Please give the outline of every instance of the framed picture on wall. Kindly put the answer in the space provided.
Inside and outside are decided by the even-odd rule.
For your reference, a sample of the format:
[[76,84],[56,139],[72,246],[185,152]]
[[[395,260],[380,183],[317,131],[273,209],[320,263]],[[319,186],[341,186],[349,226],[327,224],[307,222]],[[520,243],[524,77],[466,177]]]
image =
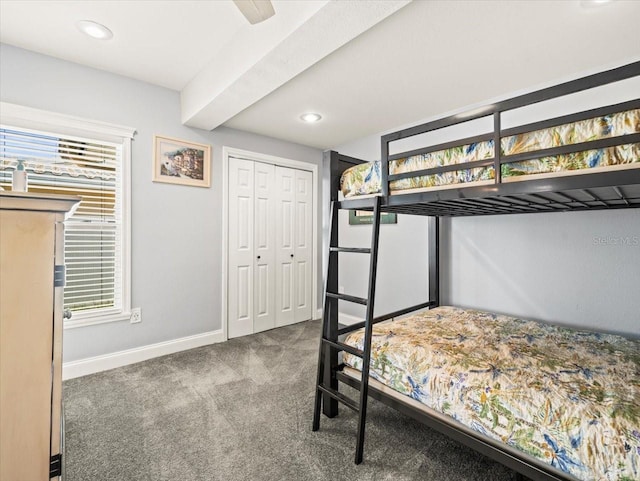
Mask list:
[[[354,225],[373,224],[373,213],[369,211],[365,211],[349,210],[349,224]],[[380,220],[381,224],[397,224],[397,213],[381,213]]]
[[211,146],[186,141],[168,137],[156,135],[154,136],[153,181],[201,187],[210,187],[211,177]]

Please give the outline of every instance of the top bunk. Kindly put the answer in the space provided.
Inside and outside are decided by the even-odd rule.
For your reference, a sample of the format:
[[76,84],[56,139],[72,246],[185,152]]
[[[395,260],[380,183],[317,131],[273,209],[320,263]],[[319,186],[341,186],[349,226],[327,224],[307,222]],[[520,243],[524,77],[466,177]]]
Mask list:
[[[342,209],[371,210],[371,196],[382,196],[382,211],[429,216],[463,216],[627,208],[640,207],[640,98],[636,98],[640,84],[640,61],[624,66],[533,92],[385,135],[381,139],[381,162],[367,162],[335,152],[326,152],[330,159],[332,200],[338,200],[338,190],[342,191],[344,198],[340,203]],[[592,98],[612,98],[599,88],[621,82],[634,98],[574,112],[574,106],[584,104],[584,92]],[[539,116],[553,112],[552,118]],[[470,136],[465,132],[480,131]]]

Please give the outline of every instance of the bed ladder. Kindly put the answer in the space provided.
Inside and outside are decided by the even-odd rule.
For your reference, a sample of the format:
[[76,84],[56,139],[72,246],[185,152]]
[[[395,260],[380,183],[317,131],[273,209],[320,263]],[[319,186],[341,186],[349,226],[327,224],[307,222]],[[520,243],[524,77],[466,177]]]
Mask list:
[[[322,333],[319,352],[313,423],[313,431],[318,431],[320,423],[320,413],[323,395],[336,400],[358,413],[358,425],[355,464],[361,464],[363,457],[363,452],[369,379],[369,374],[376,280],[381,207],[381,196],[371,197],[371,206],[373,210],[371,248],[351,248],[338,246],[337,219],[338,209],[343,208],[340,202],[334,200],[331,205],[331,225],[329,256],[325,292]],[[340,252],[349,253],[370,254],[368,297],[362,298],[330,291],[333,283],[334,289],[337,284],[338,255]],[[330,361],[331,351],[343,351],[363,359],[362,363],[359,403],[339,392],[335,371],[331,373],[331,386],[325,383],[325,370],[335,368]],[[336,313],[339,300],[366,305],[364,346],[362,350],[338,341],[338,324],[337,316],[331,316]]]

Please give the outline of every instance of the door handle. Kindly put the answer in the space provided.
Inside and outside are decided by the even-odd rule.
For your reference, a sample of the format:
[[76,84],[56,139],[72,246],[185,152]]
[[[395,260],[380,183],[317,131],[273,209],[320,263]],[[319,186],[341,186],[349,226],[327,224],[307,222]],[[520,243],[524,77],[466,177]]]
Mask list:
[[294,254],[291,254],[290,257],[293,258],[294,256]]
[[261,258],[261,256],[258,255],[257,258],[259,261]]

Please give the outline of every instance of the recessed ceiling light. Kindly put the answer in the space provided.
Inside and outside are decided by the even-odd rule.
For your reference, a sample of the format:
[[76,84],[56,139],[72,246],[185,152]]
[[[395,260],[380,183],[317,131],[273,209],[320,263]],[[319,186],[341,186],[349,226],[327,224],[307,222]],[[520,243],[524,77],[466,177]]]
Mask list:
[[584,8],[590,8],[604,5],[612,2],[614,0],[581,0],[580,5]]
[[77,22],[77,26],[80,31],[93,38],[102,40],[106,40],[111,39],[113,35],[112,31],[103,25],[93,21],[87,20],[82,20]]
[[319,121],[323,118],[320,114],[316,113],[305,113],[300,116],[300,119],[305,122],[310,123],[314,123]]

